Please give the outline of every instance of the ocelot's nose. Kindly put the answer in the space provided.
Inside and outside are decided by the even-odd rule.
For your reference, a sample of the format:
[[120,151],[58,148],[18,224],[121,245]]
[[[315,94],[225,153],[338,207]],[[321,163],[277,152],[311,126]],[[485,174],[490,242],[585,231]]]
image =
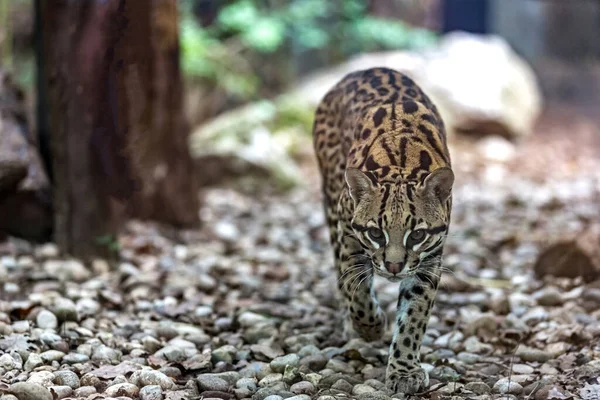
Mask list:
[[397,263],[385,262],[385,266],[388,272],[395,274],[399,273],[403,268],[404,267],[403,263]]

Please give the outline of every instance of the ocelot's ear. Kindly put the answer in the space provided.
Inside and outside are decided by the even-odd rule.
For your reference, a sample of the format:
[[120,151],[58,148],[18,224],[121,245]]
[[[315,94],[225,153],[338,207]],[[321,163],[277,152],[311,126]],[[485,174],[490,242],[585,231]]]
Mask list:
[[355,202],[358,203],[366,197],[374,193],[374,187],[371,181],[367,175],[363,172],[358,169],[354,168],[347,168],[345,175],[345,179],[348,186],[350,195]]
[[430,173],[423,181],[423,192],[426,196],[436,198],[443,203],[450,197],[454,180],[454,175],[452,170],[447,167],[441,167]]

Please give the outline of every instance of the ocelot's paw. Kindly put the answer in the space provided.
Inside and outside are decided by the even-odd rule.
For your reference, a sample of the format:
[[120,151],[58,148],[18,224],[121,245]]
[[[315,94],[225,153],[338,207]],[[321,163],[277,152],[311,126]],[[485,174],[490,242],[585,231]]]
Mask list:
[[368,342],[376,341],[382,339],[385,333],[385,321],[383,321],[379,324],[375,325],[375,324],[368,326],[357,324],[358,323],[353,324],[354,331],[365,341]]
[[398,371],[392,372],[388,369],[386,380],[386,386],[394,393],[413,394],[425,389],[429,386],[429,377],[427,372],[421,368],[417,368],[409,371]]
[[373,342],[382,338],[385,333],[385,329],[387,325],[385,314],[382,313],[376,316],[374,322],[366,321],[353,321],[352,326],[353,330],[366,342]]

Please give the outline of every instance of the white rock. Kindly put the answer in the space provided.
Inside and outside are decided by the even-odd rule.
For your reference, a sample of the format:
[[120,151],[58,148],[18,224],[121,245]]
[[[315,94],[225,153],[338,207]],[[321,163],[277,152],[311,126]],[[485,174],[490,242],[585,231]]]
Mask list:
[[37,326],[43,329],[56,329],[58,326],[58,320],[56,316],[51,312],[47,310],[41,310],[38,314],[36,318],[36,322]]
[[438,47],[427,53],[425,59],[424,69],[416,71],[415,78],[438,105],[443,118],[448,127],[453,131],[493,129],[506,136],[521,137],[529,135],[541,110],[541,96],[536,77],[530,66],[513,51],[505,40],[495,35],[476,35],[463,32],[454,32],[443,37]]
[[52,386],[54,381],[55,377],[53,373],[48,371],[37,371],[39,372],[34,372],[30,374],[29,378],[27,380],[28,383],[37,384],[46,387]]
[[107,388],[105,392],[107,395],[116,397],[119,396],[136,397],[139,392],[139,388],[131,383],[118,383],[120,384],[113,385]]
[[151,385],[143,387],[140,391],[139,394],[141,400],[163,400],[163,396],[161,387],[157,385]]
[[62,386],[52,386],[48,388],[53,395],[54,400],[58,400],[66,398],[72,395],[73,392],[73,388],[64,385]]
[[90,271],[79,261],[73,260],[47,260],[43,266],[45,272],[61,281],[81,281],[89,278],[91,275]]
[[502,394],[520,394],[524,388],[518,383],[513,381],[506,378],[502,378],[496,382],[493,387],[494,392]]
[[175,385],[173,381],[166,375],[161,372],[148,368],[143,370],[135,371],[130,378],[130,382],[140,387],[149,386],[159,386],[163,390],[167,390],[173,388]]
[[489,160],[500,162],[506,162],[512,159],[516,153],[516,148],[514,144],[503,137],[497,136],[489,136],[479,141],[477,145],[478,149],[483,156]]
[[9,354],[3,354],[0,358],[0,368],[1,368],[7,371],[10,371],[14,369],[21,369],[22,365]]
[[31,353],[27,359],[27,360],[24,367],[25,371],[31,371],[36,368],[42,365],[43,365],[43,361],[40,355],[36,353]]
[[380,52],[360,55],[336,67],[314,73],[303,80],[293,93],[299,100],[315,105],[320,101],[329,89],[350,72],[375,67],[388,67],[404,73],[413,78],[424,90],[438,107],[449,132],[470,131],[498,134],[509,137],[523,137],[532,133],[533,126],[541,111],[542,99],[537,79],[531,67],[513,51],[504,39],[495,35],[479,35],[462,32],[453,32],[444,36],[436,47],[421,53],[411,52]]

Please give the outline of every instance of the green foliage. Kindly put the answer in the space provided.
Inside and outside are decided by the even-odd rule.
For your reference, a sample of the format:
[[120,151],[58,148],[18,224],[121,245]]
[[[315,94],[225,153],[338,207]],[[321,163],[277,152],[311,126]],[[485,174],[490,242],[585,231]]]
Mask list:
[[310,50],[321,50],[335,55],[338,60],[360,52],[393,49],[419,48],[433,44],[437,37],[429,31],[411,27],[401,21],[379,18],[367,15],[367,0],[292,0],[272,1],[252,0],[229,0],[218,12],[216,19],[210,26],[202,27],[192,13],[193,0],[185,0],[180,3],[182,12],[181,25],[182,62],[185,73],[190,77],[201,78],[223,89],[229,94],[245,100],[257,98],[264,79],[260,77],[261,63],[269,62],[286,71],[284,63],[290,63],[291,53],[301,54]]
[[96,243],[101,246],[105,246],[110,250],[108,251],[114,252],[116,253],[120,251],[120,245],[118,239],[115,235],[111,234],[108,234],[96,237]]
[[205,79],[209,81],[216,82],[229,93],[244,98],[251,96],[256,91],[258,83],[256,76],[247,68],[247,61],[231,51],[227,44],[220,41],[208,30],[200,28],[198,24],[189,13],[184,15],[180,23],[180,36],[182,56],[182,69],[188,76]]
[[314,109],[306,106],[306,104],[301,103],[292,97],[280,96],[274,103],[276,109],[276,113],[270,122],[266,124],[271,132],[278,132],[299,128],[301,132],[311,132],[314,118]]

